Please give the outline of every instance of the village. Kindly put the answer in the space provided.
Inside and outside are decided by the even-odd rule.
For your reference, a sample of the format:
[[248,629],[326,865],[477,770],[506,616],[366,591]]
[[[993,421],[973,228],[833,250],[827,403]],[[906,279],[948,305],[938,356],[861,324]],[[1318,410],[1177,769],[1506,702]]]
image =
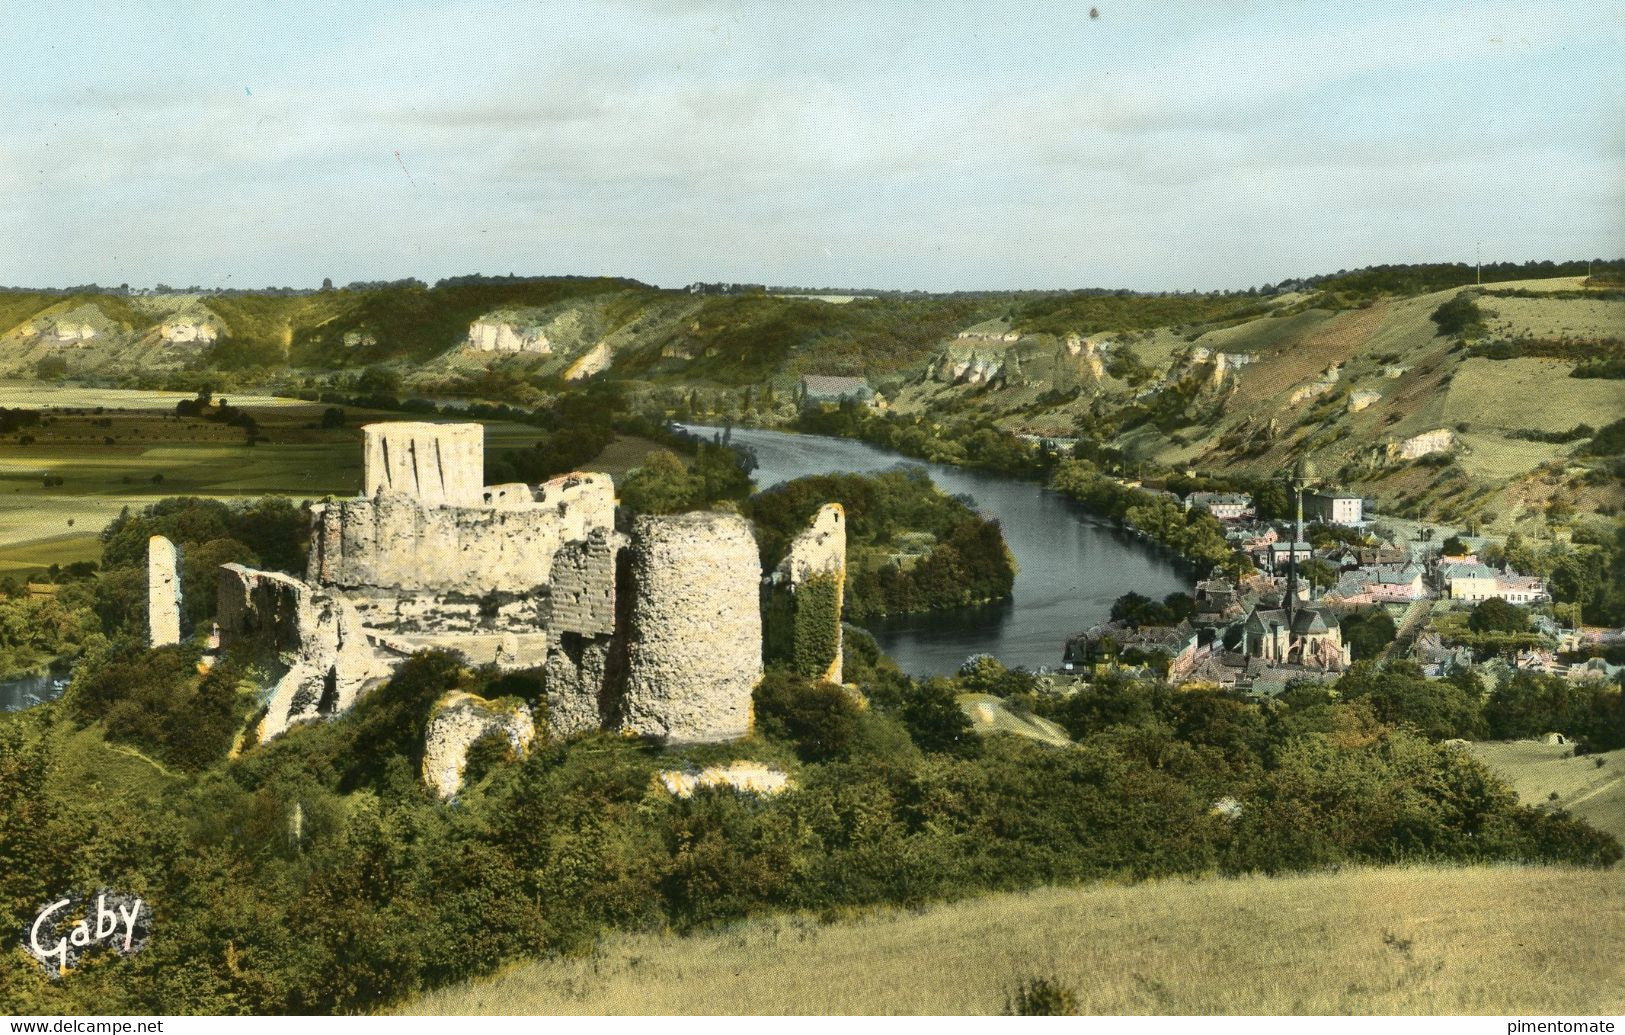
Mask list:
[[1193,583],[1192,591],[1157,602],[1131,594],[1119,600],[1110,619],[1066,638],[1060,672],[1081,680],[1113,673],[1161,678],[1181,687],[1218,687],[1258,698],[1276,697],[1292,685],[1331,683],[1355,662],[1410,660],[1430,679],[1472,670],[1493,687],[1521,671],[1563,676],[1572,681],[1614,681],[1625,668],[1595,655],[1598,648],[1625,642],[1625,630],[1584,627],[1575,608],[1555,603],[1545,580],[1511,565],[1506,543],[1417,525],[1408,536],[1368,508],[1362,496],[1315,484],[1313,466],[1301,464],[1286,479],[1296,496],[1296,521],[1260,521],[1248,493],[1195,491],[1183,497],[1130,482],[1120,483],[1145,495],[1171,497],[1187,512],[1204,509],[1221,523],[1233,556]]

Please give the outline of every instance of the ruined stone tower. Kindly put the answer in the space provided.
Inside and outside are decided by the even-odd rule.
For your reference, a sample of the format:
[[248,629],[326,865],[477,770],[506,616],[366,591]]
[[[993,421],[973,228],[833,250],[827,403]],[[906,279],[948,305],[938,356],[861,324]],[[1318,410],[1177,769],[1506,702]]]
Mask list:
[[748,734],[751,721],[751,694],[762,675],[759,555],[751,524],[735,513],[706,512],[637,518],[633,525],[626,582],[632,594],[626,629],[626,676],[620,727],[625,732],[656,737],[672,743],[730,740]]
[[390,422],[364,426],[364,496],[375,497],[382,493],[401,494],[430,505],[473,506],[482,504],[484,427],[476,423],[440,424],[421,422]]
[[792,654],[797,666],[806,675],[840,684],[842,677],[842,633],[841,618],[844,596],[846,545],[846,522],[844,509],[838,502],[822,505],[809,527],[793,539],[775,575],[775,582],[790,590],[793,617]]
[[181,589],[179,579],[177,549],[171,541],[159,534],[149,538],[148,555],[148,601],[150,646],[155,648],[180,643]]

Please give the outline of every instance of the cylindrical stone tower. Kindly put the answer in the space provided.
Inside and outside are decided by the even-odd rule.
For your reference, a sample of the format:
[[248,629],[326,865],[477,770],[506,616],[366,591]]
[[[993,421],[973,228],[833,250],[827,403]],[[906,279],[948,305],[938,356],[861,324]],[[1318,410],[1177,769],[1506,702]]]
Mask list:
[[746,735],[750,726],[752,692],[762,676],[762,633],[759,598],[761,570],[757,544],[749,521],[736,513],[706,512],[667,516],[646,516],[636,519],[632,530],[629,573],[632,593],[622,725],[624,731],[661,738],[672,743],[722,741]]

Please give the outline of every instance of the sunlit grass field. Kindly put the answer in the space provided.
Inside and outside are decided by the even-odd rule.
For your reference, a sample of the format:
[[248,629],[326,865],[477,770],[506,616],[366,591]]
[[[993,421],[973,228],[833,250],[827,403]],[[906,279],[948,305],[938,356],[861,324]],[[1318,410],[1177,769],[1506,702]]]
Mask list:
[[1282,878],[1208,879],[1001,894],[914,912],[895,910],[829,924],[798,917],[767,918],[718,933],[686,938],[650,934],[611,936],[590,956],[518,965],[490,979],[427,994],[407,1009],[421,1014],[990,1014],[1003,1012],[1016,983],[1038,976],[1056,980],[1073,989],[1083,1012],[1097,1014],[1606,1014],[1625,1010],[1625,959],[1618,951],[1618,933],[1625,928],[1625,876],[1617,872],[1505,867],[1447,868],[1360,869]]
[[1524,805],[1560,807],[1625,841],[1625,749],[1575,757],[1572,746],[1550,745],[1528,741],[1474,744],[1471,749],[1476,757],[1497,772],[1519,795]]

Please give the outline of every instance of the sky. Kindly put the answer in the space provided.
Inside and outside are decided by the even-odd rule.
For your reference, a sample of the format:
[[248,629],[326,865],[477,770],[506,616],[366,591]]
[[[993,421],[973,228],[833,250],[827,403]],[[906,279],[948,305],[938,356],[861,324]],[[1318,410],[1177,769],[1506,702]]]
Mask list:
[[0,237],[0,284],[259,287],[482,273],[620,275],[668,287],[703,281],[938,290],[1104,287],[1162,290],[1238,288],[1379,263],[1625,256],[1625,3],[1151,3],[1099,0],[1095,9],[1068,3],[708,3],[689,0],[595,0],[558,4],[352,0],[347,3],[76,3],[0,3]]

